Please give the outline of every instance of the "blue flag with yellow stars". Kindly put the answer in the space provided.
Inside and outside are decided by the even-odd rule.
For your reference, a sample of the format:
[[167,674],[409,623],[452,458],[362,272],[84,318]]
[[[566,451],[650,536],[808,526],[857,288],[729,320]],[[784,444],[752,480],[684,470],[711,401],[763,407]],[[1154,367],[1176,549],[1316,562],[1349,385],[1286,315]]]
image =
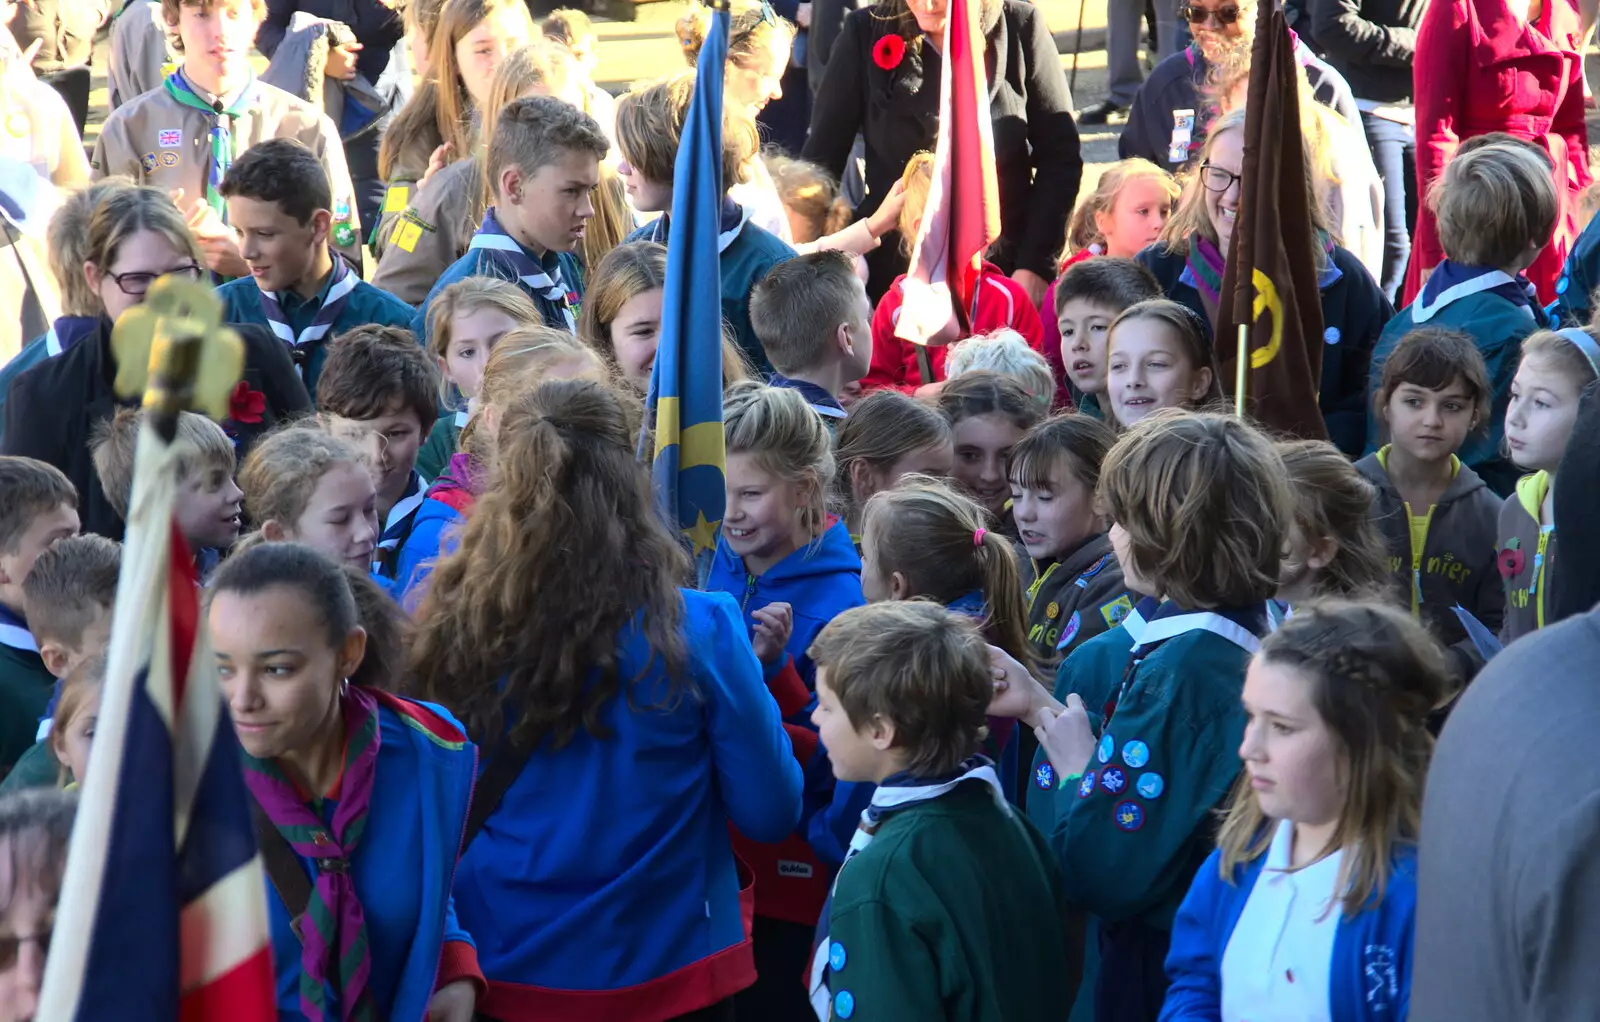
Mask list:
[[718,235],[723,194],[722,168],[722,117],[724,66],[728,45],[729,17],[725,4],[714,12],[710,30],[699,55],[695,87],[676,158],[660,340],[651,375],[646,422],[654,431],[653,481],[661,510],[687,537],[698,560],[715,548],[716,532],[724,513],[725,436],[722,415],[722,327]]

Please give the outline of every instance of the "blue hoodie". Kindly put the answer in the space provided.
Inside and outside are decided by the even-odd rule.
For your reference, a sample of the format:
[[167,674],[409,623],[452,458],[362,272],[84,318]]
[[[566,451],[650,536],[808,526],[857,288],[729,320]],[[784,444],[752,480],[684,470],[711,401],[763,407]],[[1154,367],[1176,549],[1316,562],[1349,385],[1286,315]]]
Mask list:
[[[844,520],[834,518],[816,543],[800,548],[757,577],[748,573],[741,557],[733,552],[720,533],[714,559],[704,589],[729,593],[739,602],[748,633],[754,626],[753,612],[775,602],[789,603],[793,613],[793,627],[786,649],[808,689],[814,689],[815,668],[806,651],[825,625],[843,611],[866,603],[861,591],[861,560]],[[807,722],[815,699],[798,718],[791,718],[791,722]]]
[[[453,717],[440,707],[374,691],[379,707],[380,742],[367,825],[349,867],[366,917],[372,968],[368,984],[383,1019],[422,1019],[437,984],[480,976],[472,940],[457,922],[451,896],[451,882],[470,804],[477,757],[476,750]],[[269,881],[267,895],[280,1022],[299,1022],[300,945],[280,896]],[[311,859],[300,858],[309,876],[315,875]],[[331,814],[335,799],[323,802],[325,812]]]
[[[1399,847],[1393,855],[1383,901],[1351,918],[1340,915],[1332,953],[1327,1017],[1345,1022],[1405,1022],[1409,1008],[1417,894],[1416,849]],[[1161,1022],[1219,1019],[1222,999],[1221,974],[1223,956],[1266,861],[1266,853],[1236,868],[1230,883],[1220,876],[1220,851],[1213,851],[1199,870],[1174,921],[1166,969],[1171,984],[1160,1014]]]
[[673,701],[636,621],[620,638],[617,664],[621,677],[641,679],[605,703],[598,716],[606,738],[581,729],[559,750],[545,744],[537,750],[462,856],[454,888],[461,923],[474,937],[489,988],[477,1008],[502,1022],[606,1022],[673,1017],[715,1004],[755,981],[754,963],[741,908],[741,886],[730,844],[729,824],[756,841],[776,842],[793,830],[800,816],[802,775],[734,602],[725,595],[684,591],[683,629],[695,691]]

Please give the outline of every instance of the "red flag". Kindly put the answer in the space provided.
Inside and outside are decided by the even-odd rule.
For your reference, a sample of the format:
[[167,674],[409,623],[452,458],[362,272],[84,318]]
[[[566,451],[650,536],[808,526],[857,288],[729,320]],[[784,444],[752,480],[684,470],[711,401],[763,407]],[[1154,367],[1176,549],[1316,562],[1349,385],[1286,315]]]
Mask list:
[[939,127],[931,186],[907,273],[902,285],[903,300],[895,331],[896,337],[922,345],[944,345],[968,334],[984,251],[1000,236],[1000,210],[993,154],[992,124],[984,56],[986,47],[977,0],[950,0],[944,36]]
[[1320,244],[1312,229],[1311,198],[1299,113],[1298,70],[1287,22],[1273,0],[1261,4],[1251,60],[1243,137],[1244,151],[1238,218],[1220,292],[1216,344],[1225,387],[1234,387],[1238,378],[1238,326],[1248,325],[1248,370],[1245,387],[1247,411],[1264,425],[1306,439],[1328,439],[1318,404],[1323,344],[1323,329],[1314,245]]

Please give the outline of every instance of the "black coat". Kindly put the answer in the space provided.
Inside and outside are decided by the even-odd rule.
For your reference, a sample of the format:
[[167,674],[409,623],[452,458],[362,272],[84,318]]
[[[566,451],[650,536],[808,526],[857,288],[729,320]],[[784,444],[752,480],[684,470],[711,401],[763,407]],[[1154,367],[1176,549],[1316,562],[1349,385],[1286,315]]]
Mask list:
[[[988,75],[1003,235],[989,257],[1007,273],[1023,267],[1052,280],[1083,171],[1078,134],[1058,50],[1038,8],[1021,0],[1000,0],[986,29]],[[849,12],[828,57],[826,74],[817,92],[804,157],[841,176],[858,130],[865,138],[867,198],[858,214],[872,213],[916,152],[935,148],[943,61],[929,45],[912,43],[894,70],[878,68],[871,55],[875,43],[894,28],[874,7]],[[872,260],[874,289],[881,290],[905,263],[895,235],[887,236]]]
[[[121,540],[125,523],[106,498],[92,464],[89,442],[94,425],[113,416],[119,406],[137,406],[137,401],[119,401],[111,388],[116,369],[110,354],[110,321],[103,319],[98,335],[86,337],[60,354],[29,369],[14,380],[4,410],[5,429],[0,454],[26,456],[50,463],[65,473],[79,491],[79,513],[83,530]],[[242,457],[254,441],[280,422],[311,411],[311,401],[294,368],[286,346],[263,325],[231,325],[246,345],[244,382],[265,396],[265,409],[259,423],[226,423]]]
[[[1372,353],[1384,326],[1394,314],[1393,306],[1358,259],[1342,247],[1333,248],[1333,264],[1340,272],[1339,278],[1320,289],[1321,307],[1325,330],[1319,404],[1332,443],[1348,456],[1358,458],[1364,449],[1367,419],[1366,392]],[[1211,321],[1197,288],[1181,279],[1186,266],[1184,254],[1165,251],[1159,242],[1138,254],[1137,260],[1151,270],[1169,298],[1195,311],[1211,330]]]
[[1306,0],[1315,41],[1326,61],[1346,79],[1355,97],[1384,103],[1409,102],[1413,93],[1413,64],[1418,28],[1427,0]]

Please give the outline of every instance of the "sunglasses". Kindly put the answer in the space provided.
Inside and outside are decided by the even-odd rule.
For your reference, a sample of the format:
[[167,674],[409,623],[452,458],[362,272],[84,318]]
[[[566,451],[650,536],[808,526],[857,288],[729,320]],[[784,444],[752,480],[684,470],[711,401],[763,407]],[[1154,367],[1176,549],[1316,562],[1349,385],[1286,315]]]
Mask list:
[[1199,25],[1214,17],[1219,25],[1226,26],[1238,22],[1243,11],[1239,5],[1230,3],[1216,8],[1209,8],[1187,4],[1180,6],[1177,10],[1178,16],[1191,24]]

